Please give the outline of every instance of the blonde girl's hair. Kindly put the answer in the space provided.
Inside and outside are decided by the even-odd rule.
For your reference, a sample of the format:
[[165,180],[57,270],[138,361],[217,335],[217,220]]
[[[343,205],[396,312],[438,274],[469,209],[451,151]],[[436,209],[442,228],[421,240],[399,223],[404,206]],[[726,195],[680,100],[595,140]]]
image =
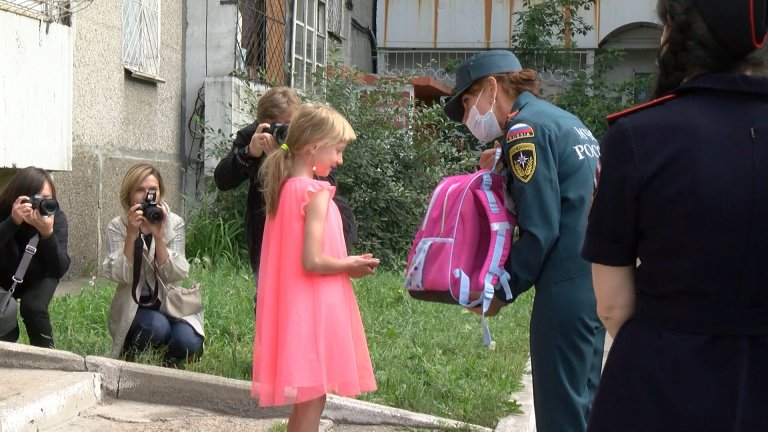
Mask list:
[[347,143],[356,139],[356,134],[347,120],[333,108],[327,105],[317,104],[303,104],[295,111],[290,123],[286,140],[287,149],[279,148],[271,153],[263,163],[259,170],[259,178],[262,185],[262,190],[265,200],[267,215],[274,217],[277,212],[280,191],[285,181],[289,178],[296,156],[307,151],[313,147],[324,147],[333,146],[341,142]]
[[300,104],[300,100],[297,92],[293,88],[285,87],[273,87],[264,93],[260,98],[257,105],[257,118],[259,122],[272,121],[276,121],[287,112],[293,112]]
[[162,202],[163,194],[165,190],[162,177],[158,169],[151,165],[144,163],[139,163],[130,167],[124,176],[119,193],[119,199],[122,207],[126,211],[134,204],[131,201],[132,194],[143,180],[151,174],[157,179],[159,188],[156,198],[157,202]]

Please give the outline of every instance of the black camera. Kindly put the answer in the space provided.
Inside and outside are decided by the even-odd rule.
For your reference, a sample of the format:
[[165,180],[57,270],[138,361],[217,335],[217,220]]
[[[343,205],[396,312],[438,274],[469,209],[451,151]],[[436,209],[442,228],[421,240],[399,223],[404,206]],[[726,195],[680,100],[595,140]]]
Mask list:
[[281,123],[273,123],[275,124],[270,124],[269,128],[265,129],[264,132],[272,135],[275,139],[278,145],[284,144],[287,136],[289,124]]
[[38,194],[32,197],[32,198],[24,200],[23,203],[31,203],[33,209],[37,209],[42,216],[48,216],[54,214],[59,208],[59,204],[55,199],[51,198],[45,198]]
[[145,198],[144,202],[141,203],[140,209],[143,213],[143,215],[149,222],[153,224],[157,224],[162,222],[164,218],[164,214],[162,209],[158,207],[157,198],[157,189],[149,189]]

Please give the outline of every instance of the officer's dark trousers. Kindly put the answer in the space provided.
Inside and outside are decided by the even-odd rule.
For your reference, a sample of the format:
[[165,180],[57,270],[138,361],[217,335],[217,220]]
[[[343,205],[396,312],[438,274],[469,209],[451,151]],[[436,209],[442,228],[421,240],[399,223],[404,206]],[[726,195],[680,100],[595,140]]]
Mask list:
[[605,331],[597,315],[591,275],[587,275],[545,286],[536,286],[531,322],[530,337],[533,387],[537,432],[585,432],[590,408],[599,380],[604,345]]
[[[31,345],[49,348],[54,348],[53,334],[48,311],[49,305],[59,281],[54,278],[45,278],[30,284],[24,283],[18,286],[13,296],[20,300],[20,313],[25,325]],[[15,329],[5,335],[0,335],[0,340],[10,342],[17,342],[19,335],[18,324]]]

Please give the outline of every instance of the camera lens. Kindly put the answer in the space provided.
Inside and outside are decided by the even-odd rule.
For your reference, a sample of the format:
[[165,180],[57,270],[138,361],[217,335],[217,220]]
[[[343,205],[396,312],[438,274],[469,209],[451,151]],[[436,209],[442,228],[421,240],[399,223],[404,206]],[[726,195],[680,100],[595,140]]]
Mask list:
[[156,224],[162,222],[163,218],[164,218],[164,214],[162,210],[156,206],[152,206],[145,209],[144,211],[144,215],[151,223]]
[[57,201],[53,199],[42,199],[39,203],[38,208],[41,215],[45,216],[53,214],[60,208]]
[[269,128],[265,129],[265,132],[270,133],[275,139],[279,145],[285,142],[287,136],[289,124],[280,123],[270,124]]

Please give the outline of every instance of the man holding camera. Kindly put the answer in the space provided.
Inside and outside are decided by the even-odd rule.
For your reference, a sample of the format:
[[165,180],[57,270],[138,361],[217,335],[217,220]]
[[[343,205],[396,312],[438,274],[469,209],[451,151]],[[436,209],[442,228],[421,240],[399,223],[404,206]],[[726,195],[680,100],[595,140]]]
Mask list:
[[[287,132],[287,126],[294,112],[301,103],[295,90],[288,87],[275,87],[262,94],[257,106],[257,121],[238,131],[231,150],[218,164],[214,173],[214,179],[218,189],[222,191],[231,190],[249,179],[249,185],[245,221],[246,242],[255,283],[258,284],[258,273],[261,249],[261,243],[266,219],[264,198],[261,191],[261,184],[258,178],[258,171],[267,154],[277,149]],[[347,249],[357,240],[357,225],[347,200],[337,194],[333,198],[341,212]],[[336,174],[333,170],[329,177],[323,179],[336,186]]]

